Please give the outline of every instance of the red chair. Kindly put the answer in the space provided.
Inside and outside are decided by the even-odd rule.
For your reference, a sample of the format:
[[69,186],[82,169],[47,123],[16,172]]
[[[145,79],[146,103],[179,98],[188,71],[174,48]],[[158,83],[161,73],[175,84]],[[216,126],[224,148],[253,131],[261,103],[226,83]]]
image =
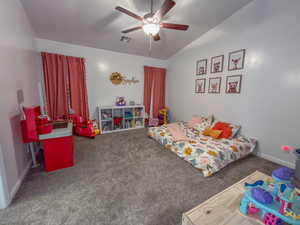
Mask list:
[[71,118],[73,121],[74,129],[74,133],[79,136],[83,136],[93,138],[97,135],[96,134],[95,129],[94,129],[92,121],[84,119],[82,116],[74,115],[72,115]]

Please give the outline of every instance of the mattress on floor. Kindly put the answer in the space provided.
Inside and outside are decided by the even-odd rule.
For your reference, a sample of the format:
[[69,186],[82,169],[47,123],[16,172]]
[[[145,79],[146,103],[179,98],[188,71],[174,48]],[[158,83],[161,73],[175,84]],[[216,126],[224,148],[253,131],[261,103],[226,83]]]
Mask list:
[[204,176],[209,176],[213,174],[229,164],[237,160],[246,156],[251,153],[254,149],[256,145],[256,140],[252,138],[247,138],[243,136],[239,135],[233,139],[215,139],[203,135],[198,131],[193,129],[187,128],[183,122],[180,122],[179,125],[183,128],[185,132],[187,137],[191,139],[190,141],[180,141],[174,142],[171,134],[165,126],[154,127],[148,128],[148,135],[157,141],[166,148],[170,150],[176,154],[181,158],[192,164],[195,167],[202,171]]

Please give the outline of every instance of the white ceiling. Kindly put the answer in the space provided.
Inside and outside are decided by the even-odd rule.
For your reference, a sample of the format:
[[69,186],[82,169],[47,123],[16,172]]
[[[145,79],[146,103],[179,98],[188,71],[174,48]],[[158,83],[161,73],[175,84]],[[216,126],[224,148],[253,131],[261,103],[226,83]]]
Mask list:
[[[140,22],[113,9],[119,5],[124,7],[134,12],[139,15],[143,15],[149,12],[150,4],[150,0],[21,0],[27,14],[32,24],[38,38],[46,39],[115,51],[125,53],[155,57],[153,58],[167,59],[194,40],[217,25],[252,0],[175,0],[177,4],[165,17],[165,21],[190,25],[189,31],[179,31],[163,29],[160,33],[161,40],[157,42],[153,42],[151,54],[149,54],[149,40],[141,30],[130,33],[125,35],[132,38],[130,43],[120,42],[121,30],[138,25]],[[164,0],[154,0],[154,10],[158,9]]]

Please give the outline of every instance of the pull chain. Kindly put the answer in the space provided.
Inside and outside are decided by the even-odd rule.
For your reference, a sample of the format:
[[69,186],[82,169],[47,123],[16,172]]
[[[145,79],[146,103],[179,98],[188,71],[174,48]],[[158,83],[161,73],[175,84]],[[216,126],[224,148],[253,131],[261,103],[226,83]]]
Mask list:
[[152,35],[149,35],[149,56],[151,56],[152,44]]
[[151,16],[153,13],[153,0],[151,0]]

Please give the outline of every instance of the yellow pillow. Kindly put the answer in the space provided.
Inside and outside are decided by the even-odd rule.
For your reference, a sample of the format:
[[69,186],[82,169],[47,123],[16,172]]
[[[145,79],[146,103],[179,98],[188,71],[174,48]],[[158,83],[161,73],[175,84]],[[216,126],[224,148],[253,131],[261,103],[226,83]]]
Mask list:
[[202,134],[206,136],[210,136],[214,139],[219,139],[223,131],[221,130],[215,130],[211,128],[206,128],[203,132]]
[[205,129],[202,133],[204,136],[210,136],[210,134],[212,130],[212,128],[208,128],[210,127],[206,128]]
[[212,129],[211,133],[210,131],[210,136],[214,139],[219,139],[223,131],[221,130],[214,130]]

